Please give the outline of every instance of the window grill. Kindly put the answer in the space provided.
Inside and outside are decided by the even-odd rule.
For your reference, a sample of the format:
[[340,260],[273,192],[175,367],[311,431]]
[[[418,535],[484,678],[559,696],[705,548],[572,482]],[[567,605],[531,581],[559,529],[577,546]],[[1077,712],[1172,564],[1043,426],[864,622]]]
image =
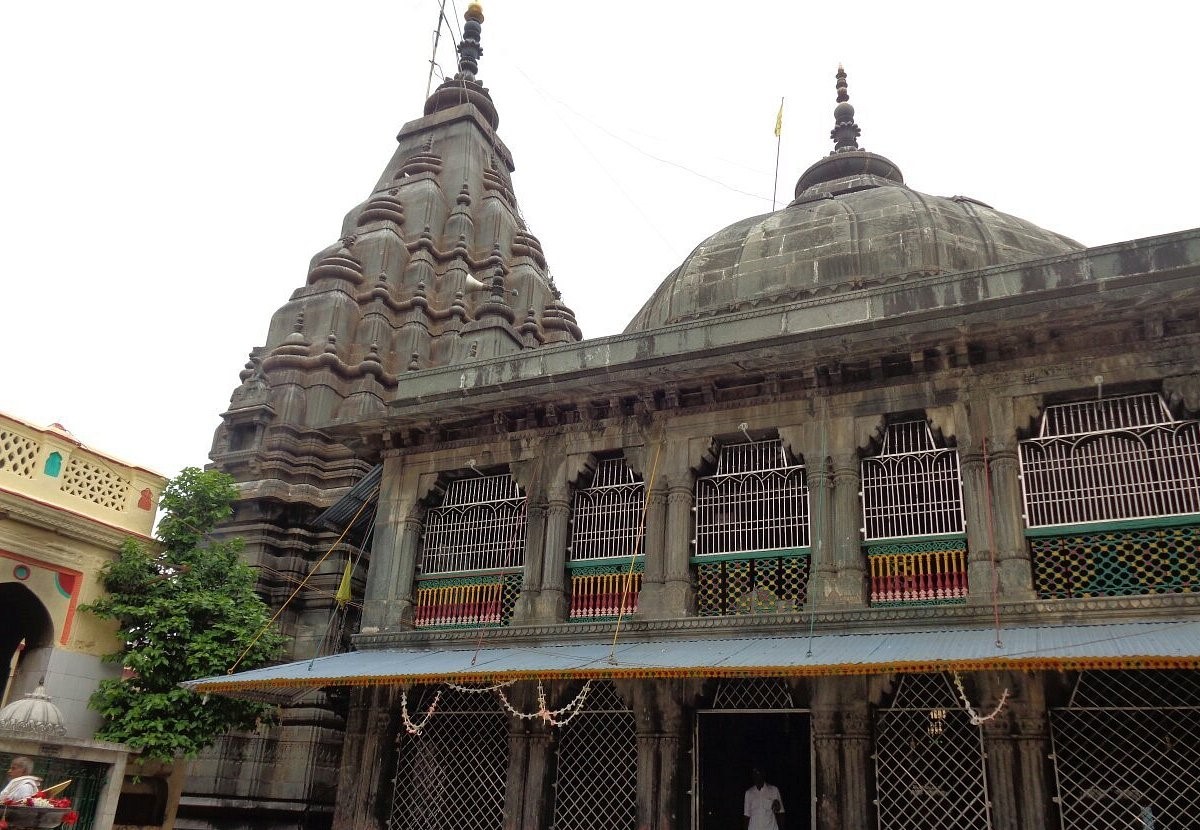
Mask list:
[[634,830],[636,823],[637,743],[634,715],[617,695],[611,682],[595,682],[584,709],[562,732],[558,743],[554,799],[554,829],[561,830]]
[[451,480],[442,504],[430,510],[427,517],[421,562],[421,573],[426,574],[497,569],[520,568],[523,563],[526,534],[526,499],[510,474]]
[[642,515],[645,498],[644,484],[633,472],[623,458],[600,459],[591,486],[575,490],[569,559],[574,562],[616,557],[627,557],[641,553],[644,533]]
[[1145,830],[1180,830],[1195,827],[1195,818],[1200,812],[1200,779],[1195,774],[1200,762],[1200,672],[1189,671],[1082,672],[1068,707],[1050,710],[1052,750],[1063,830]]
[[1159,395],[1141,395],[1049,406],[1043,414],[1038,437],[1020,442],[1020,459],[1027,526],[1031,528],[1163,517],[1200,513],[1200,421],[1175,421]]
[[913,421],[888,425],[880,454],[862,461],[862,497],[865,539],[870,540],[919,537],[964,533],[961,477],[957,450],[938,448],[926,421]]
[[721,446],[715,475],[698,479],[695,492],[696,527],[694,544],[696,556],[802,548],[809,546],[809,502],[804,465],[793,463],[779,439]]
[[[399,734],[396,773],[387,830],[430,830],[434,828],[460,828],[464,830],[501,830],[504,822],[504,804],[508,759],[508,719],[493,695],[470,694],[443,689],[439,706],[420,735]],[[411,709],[423,717],[433,700],[434,689],[425,689],[419,700]]]
[[971,725],[967,714],[963,711],[945,674],[904,674],[891,707],[876,712],[876,777],[880,828],[902,827],[908,830],[940,830],[951,827],[961,830],[987,830],[991,826],[981,730]]
[[729,679],[720,681],[712,703],[712,710],[717,711],[791,710],[795,708],[793,697],[785,681],[774,678]]

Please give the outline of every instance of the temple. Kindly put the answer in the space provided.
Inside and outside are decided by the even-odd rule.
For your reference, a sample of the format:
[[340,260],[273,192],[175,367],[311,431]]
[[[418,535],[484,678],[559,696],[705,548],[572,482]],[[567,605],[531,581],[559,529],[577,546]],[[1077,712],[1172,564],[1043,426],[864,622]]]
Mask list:
[[[1200,229],[1090,248],[970,198],[932,196],[910,188],[897,163],[863,148],[845,70],[836,72],[832,152],[801,173],[789,205],[709,235],[651,294],[621,334],[585,341],[518,209],[495,102],[478,79],[482,10],[467,10],[458,70],[399,133],[397,150],[368,199],[348,214],[338,242],[315,256],[306,282],[274,316],[264,345],[253,350],[213,444],[212,463],[238,478],[242,500],[226,532],[244,537],[268,599],[281,606],[312,571],[309,585],[281,616],[295,662],[193,683],[196,690],[279,702],[281,722],[265,734],[230,736],[199,762],[189,783],[176,826],[446,830],[721,830],[742,826],[742,798],[756,765],[781,792],[787,830],[1183,828],[1200,812],[1200,367]],[[355,599],[340,607],[333,596],[348,562]]]

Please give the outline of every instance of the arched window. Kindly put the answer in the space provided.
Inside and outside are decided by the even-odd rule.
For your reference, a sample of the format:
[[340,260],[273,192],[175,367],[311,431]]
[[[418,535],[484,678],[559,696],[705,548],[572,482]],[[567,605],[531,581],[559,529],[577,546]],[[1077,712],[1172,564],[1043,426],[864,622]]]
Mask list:
[[447,485],[442,503],[428,510],[415,590],[414,624],[418,627],[467,627],[508,625],[520,588],[527,529],[525,496],[510,474],[457,478]]
[[887,425],[879,454],[861,461],[863,528],[870,574],[870,601],[874,605],[963,602],[968,592],[966,563],[967,555],[959,457],[955,449],[939,447],[926,420],[904,420]]
[[570,571],[570,618],[575,619],[602,619],[636,611],[643,570],[643,560],[645,485],[621,456],[599,459],[590,485],[576,489],[573,505],[568,567]]
[[780,438],[720,446],[714,474],[697,479],[695,491],[696,518],[693,561],[697,570],[697,613],[704,616],[790,612],[800,609],[806,601],[809,569],[809,498],[804,465],[791,458]]

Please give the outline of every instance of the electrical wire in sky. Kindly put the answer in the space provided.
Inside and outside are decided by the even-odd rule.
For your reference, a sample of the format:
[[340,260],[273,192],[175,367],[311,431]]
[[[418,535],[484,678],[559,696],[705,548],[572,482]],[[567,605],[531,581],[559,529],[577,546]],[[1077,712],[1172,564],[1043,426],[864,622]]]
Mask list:
[[516,66],[518,71],[540,95],[555,103],[577,117],[582,119],[610,137],[624,144],[640,154],[656,162],[673,167],[728,190],[743,195],[766,202],[772,202],[771,198],[737,188],[713,177],[682,164],[654,154],[642,148],[620,135],[615,133],[586,115],[573,108],[566,102],[541,89],[520,66]]
[[[561,115],[557,110],[551,107],[551,110],[571,135],[591,158],[597,167],[602,171],[612,184],[637,212],[646,224],[662,242],[669,252],[677,259],[681,259],[682,255],[666,236],[662,232],[642,208],[640,204],[627,192],[616,177],[608,169],[590,147]],[[543,99],[548,101],[553,100],[517,65],[517,71],[528,81],[531,86]]]

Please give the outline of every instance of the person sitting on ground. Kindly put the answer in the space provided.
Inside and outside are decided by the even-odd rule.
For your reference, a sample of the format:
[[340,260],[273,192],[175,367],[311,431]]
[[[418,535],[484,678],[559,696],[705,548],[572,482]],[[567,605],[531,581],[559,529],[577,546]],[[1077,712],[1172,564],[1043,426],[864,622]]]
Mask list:
[[18,803],[34,796],[40,789],[41,779],[32,775],[33,763],[28,757],[18,756],[12,759],[8,771],[10,779],[6,786],[0,792],[0,803]]

